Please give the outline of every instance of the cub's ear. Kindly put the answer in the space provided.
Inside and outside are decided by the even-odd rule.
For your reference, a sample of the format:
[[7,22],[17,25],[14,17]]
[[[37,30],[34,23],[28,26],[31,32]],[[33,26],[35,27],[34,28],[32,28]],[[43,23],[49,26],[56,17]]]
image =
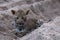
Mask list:
[[15,10],[11,10],[12,14],[15,15],[16,11]]
[[26,14],[27,16],[30,10],[27,10]]

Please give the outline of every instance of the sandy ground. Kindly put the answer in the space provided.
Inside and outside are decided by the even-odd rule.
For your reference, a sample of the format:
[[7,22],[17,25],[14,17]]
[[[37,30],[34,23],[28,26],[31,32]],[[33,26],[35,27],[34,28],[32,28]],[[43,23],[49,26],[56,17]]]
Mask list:
[[[59,0],[0,0],[0,40],[60,40],[59,36],[60,37],[60,31],[59,30],[60,30],[59,26],[60,27],[59,24],[60,24],[60,20],[59,19],[60,19],[60,17],[57,17],[57,16],[60,16],[60,1]],[[18,38],[16,39],[16,36],[9,31],[15,29],[15,22],[14,22],[14,18],[16,16],[12,15],[12,13],[11,10],[14,10],[17,11],[23,9],[24,11],[29,9],[30,10],[30,14],[28,15],[28,17],[33,17],[33,18],[36,18],[36,19],[41,20],[45,23],[40,27],[25,36],[21,38]],[[56,18],[57,17],[57,18]]]

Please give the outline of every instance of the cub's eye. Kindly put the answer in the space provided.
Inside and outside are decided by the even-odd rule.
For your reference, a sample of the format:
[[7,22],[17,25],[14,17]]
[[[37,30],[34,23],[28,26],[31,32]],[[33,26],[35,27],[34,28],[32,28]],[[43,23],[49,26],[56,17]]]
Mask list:
[[18,18],[19,17],[15,18],[18,19]]
[[22,17],[23,20],[26,21],[26,17]]

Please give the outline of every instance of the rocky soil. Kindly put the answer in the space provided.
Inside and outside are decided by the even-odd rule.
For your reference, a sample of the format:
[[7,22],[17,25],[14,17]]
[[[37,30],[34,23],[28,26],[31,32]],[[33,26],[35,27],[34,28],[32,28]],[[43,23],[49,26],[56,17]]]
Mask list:
[[[60,28],[60,0],[0,0],[0,40],[60,40],[60,30],[59,32]],[[32,17],[38,19],[39,21],[38,22],[42,21],[44,23],[42,25],[33,31],[26,35],[22,37],[21,38],[16,36],[17,35],[12,34],[14,33],[10,31],[14,29],[15,29],[15,24],[14,19],[15,21],[14,17],[16,16],[12,15],[12,14],[11,10],[15,10],[16,11],[20,10],[23,9],[24,11],[29,9],[30,10],[29,14],[30,13],[28,16],[28,17]]]

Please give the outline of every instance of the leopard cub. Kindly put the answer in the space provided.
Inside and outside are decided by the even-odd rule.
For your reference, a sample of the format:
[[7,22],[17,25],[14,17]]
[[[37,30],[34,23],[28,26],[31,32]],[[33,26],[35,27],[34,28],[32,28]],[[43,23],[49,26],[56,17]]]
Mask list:
[[15,10],[11,10],[12,14],[16,16],[15,20],[15,24],[17,31],[15,34],[20,37],[24,36],[27,32],[28,33],[37,28],[37,19],[32,18],[28,18],[27,15],[28,15],[30,10],[27,10],[25,13],[23,10],[19,10],[16,12]]

